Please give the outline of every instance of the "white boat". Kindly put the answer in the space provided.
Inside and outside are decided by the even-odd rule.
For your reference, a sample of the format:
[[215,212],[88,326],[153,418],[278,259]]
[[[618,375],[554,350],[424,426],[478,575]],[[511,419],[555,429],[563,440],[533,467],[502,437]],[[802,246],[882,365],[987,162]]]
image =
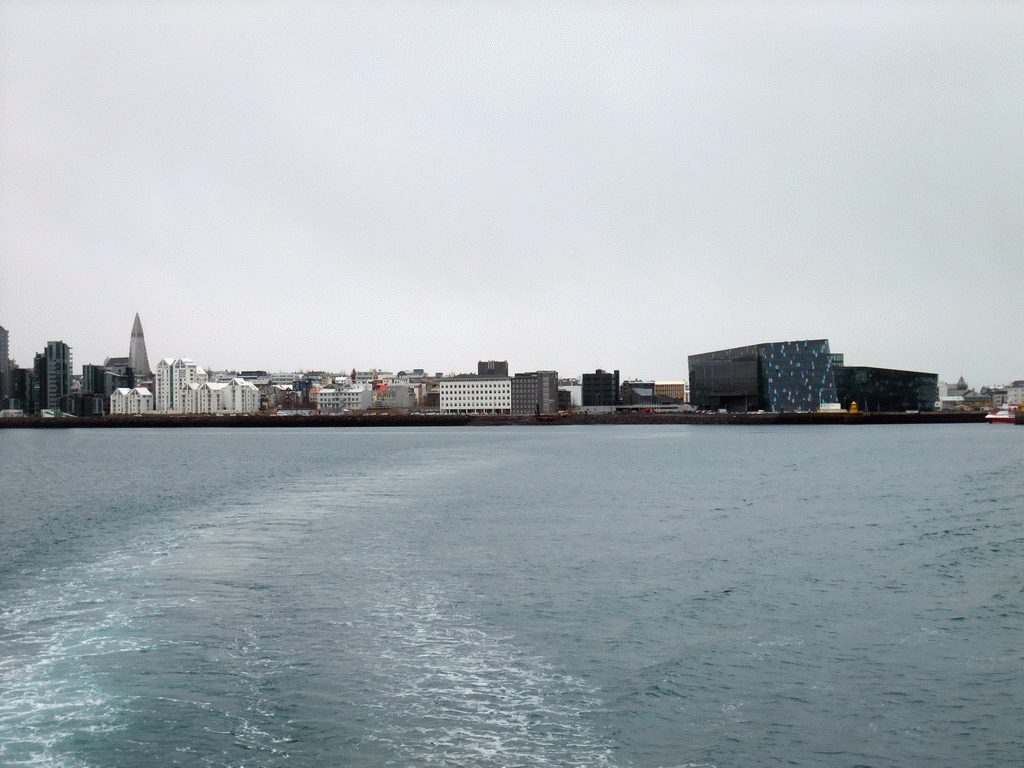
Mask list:
[[1015,423],[1018,407],[1008,405],[992,411],[985,416],[986,420],[991,423]]

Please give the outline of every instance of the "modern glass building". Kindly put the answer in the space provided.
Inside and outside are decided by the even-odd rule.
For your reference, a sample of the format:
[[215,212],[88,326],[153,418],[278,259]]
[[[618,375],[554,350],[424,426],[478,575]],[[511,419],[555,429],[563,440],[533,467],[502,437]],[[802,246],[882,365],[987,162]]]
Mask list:
[[33,406],[35,410],[54,409],[68,410],[68,399],[71,393],[72,357],[71,348],[62,341],[49,341],[44,351],[34,357]]
[[822,404],[837,402],[837,392],[832,370],[832,358],[827,339],[774,342],[693,355],[688,358],[690,383],[690,403],[700,410],[727,410],[731,412],[767,411],[772,412],[794,411],[813,412],[821,409]]
[[882,411],[933,410],[937,395],[938,374],[865,367],[845,367],[843,355],[830,352],[828,339],[773,342],[694,355],[688,358],[691,403],[700,410],[727,410],[731,412],[814,412],[829,404],[841,404],[845,409],[856,401],[860,410]]
[[938,374],[856,366],[837,368],[835,374],[840,401],[847,410],[854,401],[858,404],[858,409],[863,412],[933,411],[938,398]]

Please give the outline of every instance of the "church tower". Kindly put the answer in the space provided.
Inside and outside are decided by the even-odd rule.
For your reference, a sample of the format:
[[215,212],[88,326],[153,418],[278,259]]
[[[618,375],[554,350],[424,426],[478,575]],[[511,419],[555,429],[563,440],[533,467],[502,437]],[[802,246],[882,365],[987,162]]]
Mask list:
[[138,312],[135,317],[134,324],[131,333],[131,338],[129,354],[129,362],[134,374],[138,378],[148,378],[152,376],[152,372],[150,368],[143,331],[140,319]]

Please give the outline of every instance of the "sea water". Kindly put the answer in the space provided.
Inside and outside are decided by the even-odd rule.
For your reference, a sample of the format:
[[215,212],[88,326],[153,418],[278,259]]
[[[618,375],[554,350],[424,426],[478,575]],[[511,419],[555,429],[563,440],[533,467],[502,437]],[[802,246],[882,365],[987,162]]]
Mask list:
[[639,768],[690,766],[1012,766],[1024,761],[1024,430],[1005,425],[749,427],[741,426],[544,426],[374,429],[0,430],[0,766],[91,766],[617,766]]

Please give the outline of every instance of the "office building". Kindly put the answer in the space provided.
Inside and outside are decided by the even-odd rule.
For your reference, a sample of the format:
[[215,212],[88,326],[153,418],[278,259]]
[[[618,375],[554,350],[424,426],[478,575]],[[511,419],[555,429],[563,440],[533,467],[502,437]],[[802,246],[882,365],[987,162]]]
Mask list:
[[487,377],[461,375],[441,379],[438,385],[439,393],[439,408],[441,413],[458,414],[510,414],[512,405],[511,400],[511,380],[508,376]]
[[594,373],[586,373],[582,374],[581,398],[583,407],[592,407],[615,406],[621,404],[619,370],[610,373],[598,368]]
[[656,381],[654,384],[655,394],[659,397],[669,398],[680,403],[689,403],[689,381]]
[[510,393],[512,414],[524,415],[535,414],[555,414],[559,411],[558,390],[558,377],[556,371],[535,371],[537,372],[517,373],[511,380],[511,386]]

